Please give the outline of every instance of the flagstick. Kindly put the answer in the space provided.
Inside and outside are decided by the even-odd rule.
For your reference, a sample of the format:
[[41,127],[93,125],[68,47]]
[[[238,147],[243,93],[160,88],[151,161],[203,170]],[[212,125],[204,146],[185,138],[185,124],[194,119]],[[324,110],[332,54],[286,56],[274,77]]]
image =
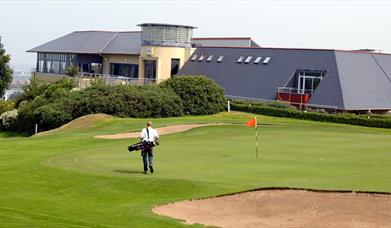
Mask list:
[[259,159],[258,152],[258,136],[257,123],[257,119],[255,116],[255,123],[256,137],[256,159]]

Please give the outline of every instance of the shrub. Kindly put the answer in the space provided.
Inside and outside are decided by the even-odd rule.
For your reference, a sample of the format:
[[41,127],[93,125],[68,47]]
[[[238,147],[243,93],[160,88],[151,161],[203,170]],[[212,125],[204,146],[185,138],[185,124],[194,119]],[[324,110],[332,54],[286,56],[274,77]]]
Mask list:
[[224,94],[224,89],[218,85],[213,81],[204,76],[178,76],[167,80],[160,85],[161,87],[171,89],[182,99],[184,107],[184,112],[193,115],[201,115],[212,114],[220,112],[225,110],[226,100]]
[[13,110],[15,107],[15,102],[7,100],[8,101],[4,100],[0,100],[0,114],[4,113],[5,112]]
[[43,94],[44,95],[46,99],[53,100],[55,100],[63,96],[69,95],[68,94],[68,92],[72,90],[76,85],[76,81],[73,79],[69,78],[65,78],[58,81],[53,84],[50,84]]
[[252,106],[240,104],[232,104],[231,109],[233,110],[254,113],[263,115],[272,116],[293,118],[300,119],[327,122],[341,123],[355,125],[384,128],[391,128],[391,119],[382,118],[364,118],[351,114],[327,114],[311,112],[303,112],[299,111],[276,108],[272,107],[252,105]]
[[34,118],[34,111],[38,108],[44,105],[48,104],[48,102],[44,97],[42,94],[41,96],[37,96],[33,101],[24,101],[19,104],[18,111],[19,115],[18,120],[18,130],[22,131],[31,132],[32,132],[36,123],[36,121]]
[[55,128],[60,126],[72,120],[72,115],[63,110],[59,105],[55,104],[51,104],[47,105],[44,105],[36,109],[33,114],[35,120],[41,130],[46,130]]
[[155,86],[141,86],[143,87],[124,85],[113,86],[97,84],[79,92],[72,92],[70,96],[70,101],[73,107],[73,118],[92,113],[104,113],[124,117],[162,117],[179,116],[183,115],[183,107],[181,99],[176,94],[169,90]]
[[16,130],[17,126],[18,116],[18,111],[15,109],[13,109],[13,110],[5,112],[4,113],[0,115],[1,128],[5,130],[10,131]]

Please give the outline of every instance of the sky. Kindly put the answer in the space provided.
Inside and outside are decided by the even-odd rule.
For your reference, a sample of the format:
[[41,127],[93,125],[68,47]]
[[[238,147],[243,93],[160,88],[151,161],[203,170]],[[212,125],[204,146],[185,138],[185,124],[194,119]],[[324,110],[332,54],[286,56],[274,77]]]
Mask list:
[[0,34],[7,53],[11,55],[11,65],[15,67],[35,67],[36,54],[25,52],[29,49],[74,31],[87,30],[129,31],[140,30],[137,24],[148,22],[191,25],[199,28],[194,31],[194,37],[215,37],[228,36],[251,37],[260,45],[266,47],[342,49],[346,50],[371,48],[391,53],[391,1],[284,1],[279,0],[275,1],[231,1],[216,0],[180,1],[176,0],[166,1],[149,0],[139,1],[50,1],[8,1],[0,0],[0,8],[2,20],[0,24]]

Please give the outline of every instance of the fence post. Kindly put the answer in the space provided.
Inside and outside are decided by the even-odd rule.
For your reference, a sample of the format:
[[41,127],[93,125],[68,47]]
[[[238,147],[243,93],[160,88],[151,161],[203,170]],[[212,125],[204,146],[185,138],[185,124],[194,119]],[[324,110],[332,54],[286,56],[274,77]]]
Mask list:
[[35,124],[35,134],[39,133],[38,132],[38,124]]
[[227,101],[228,105],[227,103],[228,107],[227,109],[229,113],[230,111],[230,100]]

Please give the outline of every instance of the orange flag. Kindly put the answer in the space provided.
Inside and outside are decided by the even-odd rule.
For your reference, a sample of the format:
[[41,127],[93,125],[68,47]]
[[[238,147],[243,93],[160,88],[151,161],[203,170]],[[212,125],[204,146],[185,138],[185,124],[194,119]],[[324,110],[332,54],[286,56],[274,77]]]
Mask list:
[[250,128],[255,127],[257,124],[256,118],[254,118],[252,119],[248,121],[247,120],[246,126]]

